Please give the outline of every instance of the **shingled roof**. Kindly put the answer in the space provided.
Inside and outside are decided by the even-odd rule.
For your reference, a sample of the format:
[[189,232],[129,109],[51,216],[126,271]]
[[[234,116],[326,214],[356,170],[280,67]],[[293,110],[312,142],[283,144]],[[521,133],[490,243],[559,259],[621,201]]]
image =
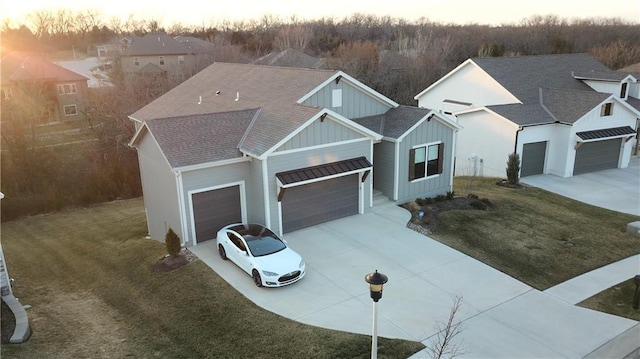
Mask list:
[[239,111],[195,115],[175,118],[155,119],[146,121],[146,125],[156,140],[172,168],[180,167],[229,159],[238,158],[243,156],[239,149],[239,145],[246,131],[254,117],[258,112],[258,108]]
[[88,81],[88,78],[65,68],[45,60],[38,56],[34,55],[18,53],[11,53],[6,55],[0,60],[1,74],[1,78],[2,84],[10,84],[11,82],[32,81],[55,81],[59,82],[80,81]]
[[561,54],[559,55],[548,55],[513,57],[487,58],[474,58],[473,61],[522,102],[522,104],[498,105],[486,107],[521,126],[526,126],[557,122],[572,124],[611,95],[599,93],[580,80],[592,79],[614,81],[620,81],[625,78],[626,74],[611,70],[587,54]]
[[512,57],[473,58],[473,61],[506,89],[519,99],[524,104],[539,103],[539,88],[593,91],[589,86],[574,78],[575,74],[586,74],[593,73],[603,74],[608,72],[615,73],[589,55],[585,54],[558,54],[554,55],[547,55]]
[[259,108],[260,112],[248,129],[245,137],[240,146],[242,151],[258,156],[270,149],[318,113],[319,108],[297,104],[297,101],[337,73],[333,70],[319,70],[224,63],[214,63],[196,75],[188,79],[148,105],[131,115],[134,120],[145,121],[161,118],[168,118],[229,112]]
[[361,125],[386,137],[397,139],[403,135],[420,120],[424,118],[431,111],[430,109],[407,106],[402,105],[389,110],[383,114],[353,119],[353,121]]
[[168,35],[163,33],[151,33],[141,37],[132,38],[131,44],[125,49],[124,54],[128,56],[142,56],[165,55],[174,55],[191,53],[189,47],[179,42],[175,39]]

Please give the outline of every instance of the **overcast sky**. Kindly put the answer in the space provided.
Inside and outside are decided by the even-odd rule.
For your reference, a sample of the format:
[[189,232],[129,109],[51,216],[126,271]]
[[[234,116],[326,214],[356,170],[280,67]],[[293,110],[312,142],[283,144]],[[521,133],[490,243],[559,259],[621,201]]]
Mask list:
[[65,8],[75,11],[86,9],[97,9],[105,20],[113,16],[125,19],[131,15],[138,19],[156,19],[165,27],[179,22],[184,25],[214,25],[226,20],[257,20],[265,14],[272,14],[285,21],[294,15],[300,19],[317,19],[323,17],[331,17],[340,20],[354,13],[371,14],[379,16],[389,16],[413,21],[423,17],[433,22],[465,24],[471,23],[497,25],[518,22],[533,15],[545,15],[552,14],[565,19],[606,17],[617,18],[640,24],[640,0],[458,0],[393,0],[389,1],[371,0],[330,0],[314,1],[292,0],[184,0],[174,1],[88,0],[2,0],[0,4],[0,18],[11,18],[13,25],[25,23],[26,14],[38,10],[54,10]]

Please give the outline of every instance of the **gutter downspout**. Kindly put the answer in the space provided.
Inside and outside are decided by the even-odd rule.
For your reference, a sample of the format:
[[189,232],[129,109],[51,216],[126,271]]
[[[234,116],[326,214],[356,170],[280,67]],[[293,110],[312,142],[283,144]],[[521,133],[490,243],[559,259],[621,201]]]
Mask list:
[[514,149],[513,153],[517,153],[518,143],[518,137],[519,133],[524,129],[522,128],[524,127],[520,126],[519,127],[515,134],[515,140]]

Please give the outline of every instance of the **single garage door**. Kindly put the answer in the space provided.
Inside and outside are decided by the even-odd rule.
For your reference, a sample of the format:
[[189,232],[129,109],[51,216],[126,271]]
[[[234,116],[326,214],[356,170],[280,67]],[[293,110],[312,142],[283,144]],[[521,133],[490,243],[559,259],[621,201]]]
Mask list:
[[283,232],[288,232],[358,213],[359,204],[358,173],[304,185],[287,188],[282,200]]
[[573,174],[576,175],[584,173],[593,172],[613,168],[617,168],[620,154],[621,142],[620,138],[615,139],[584,143],[576,150],[576,154]]
[[542,142],[529,143],[523,145],[523,149],[521,163],[521,177],[533,175],[542,174],[544,170],[544,164],[546,152],[547,141]]
[[219,189],[192,194],[193,212],[196,236],[196,243],[215,238],[218,230],[229,224],[234,223],[242,222],[241,204],[240,197],[240,186],[236,185]]

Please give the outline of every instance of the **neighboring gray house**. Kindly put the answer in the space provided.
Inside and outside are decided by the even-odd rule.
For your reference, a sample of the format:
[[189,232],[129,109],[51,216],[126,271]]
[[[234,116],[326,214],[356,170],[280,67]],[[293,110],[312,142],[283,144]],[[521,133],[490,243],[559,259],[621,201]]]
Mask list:
[[176,84],[185,80],[210,65],[214,60],[214,48],[213,44],[197,38],[180,36],[173,38],[165,33],[151,33],[141,37],[133,36],[125,38],[119,57],[121,70],[127,79],[132,80],[141,77],[154,77],[161,76],[171,84]]
[[130,144],[138,150],[149,235],[161,241],[170,227],[181,236],[184,245],[189,246],[214,238],[218,229],[227,224],[237,222],[255,222],[264,224],[280,234],[342,217],[365,212],[373,205],[374,187],[399,204],[420,197],[440,195],[452,190],[453,142],[456,125],[429,110],[401,106],[341,71],[291,68],[223,63],[215,63],[130,116],[138,129]]
[[552,55],[469,59],[415,97],[420,107],[430,108],[455,121],[461,127],[456,140],[456,175],[471,175],[504,177],[507,158],[510,153],[517,152],[521,159],[521,175],[552,174],[562,177],[613,168],[623,168],[628,166],[637,138],[638,120],[640,116],[640,84],[636,75],[610,70],[587,54]]

